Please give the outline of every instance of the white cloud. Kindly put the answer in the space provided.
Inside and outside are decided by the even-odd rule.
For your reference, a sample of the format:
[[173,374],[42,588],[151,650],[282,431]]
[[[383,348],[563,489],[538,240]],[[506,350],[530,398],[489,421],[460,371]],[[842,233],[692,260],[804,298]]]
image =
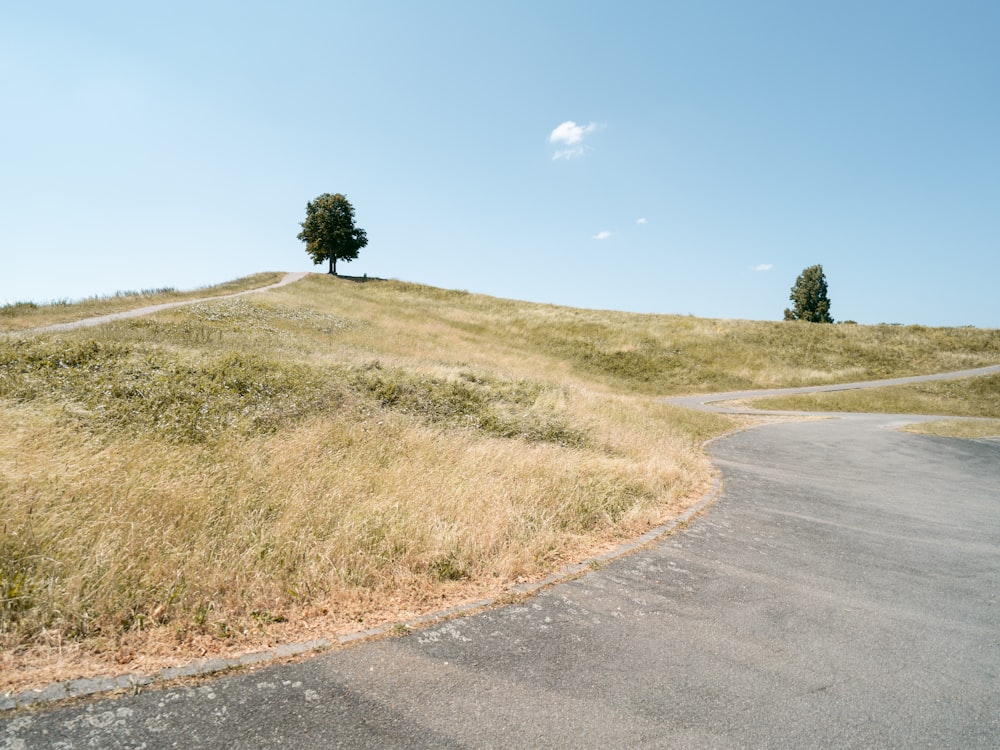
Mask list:
[[764,272],[772,270],[774,267],[774,265],[769,263],[759,264],[754,267],[753,270],[759,272]]
[[636,220],[636,224],[644,225],[648,223],[648,221],[646,218],[642,217],[643,218],[639,218]]
[[549,138],[550,143],[563,145],[567,147],[557,150],[553,156],[553,160],[564,159],[572,159],[583,155],[585,150],[582,144],[585,136],[593,131],[598,127],[594,122],[586,125],[579,125],[573,121],[565,121],[551,131]]
[[596,124],[592,123],[585,126],[581,126],[572,121],[566,121],[555,128],[551,133],[549,139],[553,143],[563,143],[567,145],[573,145],[582,142],[585,135],[591,132],[596,128]]
[[583,155],[585,149],[581,146],[572,148],[559,150],[554,153],[553,160],[566,159],[572,159]]
[[608,238],[611,236],[611,232],[607,231],[602,231],[592,236],[594,240],[603,240]]

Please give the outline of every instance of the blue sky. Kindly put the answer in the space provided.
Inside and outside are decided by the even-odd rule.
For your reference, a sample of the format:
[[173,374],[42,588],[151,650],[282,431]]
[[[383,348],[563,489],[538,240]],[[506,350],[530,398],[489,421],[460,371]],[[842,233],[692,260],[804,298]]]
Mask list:
[[75,298],[125,289],[201,286],[264,270],[316,270],[296,237],[307,201],[326,191],[346,193],[371,241],[358,260],[337,269],[519,299],[592,308],[733,318],[780,319],[796,276],[809,264],[824,265],[836,320],[1000,327],[1000,3],[967,1],[551,2],[59,2],[38,1],[0,6],[0,302]]

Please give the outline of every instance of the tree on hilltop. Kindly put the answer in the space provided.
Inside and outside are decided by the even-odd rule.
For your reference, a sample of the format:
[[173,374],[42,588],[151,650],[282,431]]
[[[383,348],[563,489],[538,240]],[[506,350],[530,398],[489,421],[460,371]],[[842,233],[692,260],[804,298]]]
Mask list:
[[784,309],[784,320],[799,320],[822,323],[834,323],[833,318],[829,315],[830,301],[827,295],[827,282],[821,265],[815,265],[805,269],[798,277],[789,298],[795,304],[792,309]]
[[305,221],[301,223],[302,230],[296,238],[306,243],[306,251],[317,265],[329,260],[329,273],[336,276],[336,261],[341,260],[348,262],[357,258],[359,250],[367,245],[366,231],[354,225],[354,209],[344,194],[332,194],[325,193],[307,204]]

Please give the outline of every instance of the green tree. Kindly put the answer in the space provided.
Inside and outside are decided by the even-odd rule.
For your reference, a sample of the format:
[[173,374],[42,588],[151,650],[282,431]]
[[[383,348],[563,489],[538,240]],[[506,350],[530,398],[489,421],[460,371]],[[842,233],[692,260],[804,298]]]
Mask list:
[[795,305],[792,309],[784,309],[784,320],[799,320],[822,323],[834,323],[833,318],[829,315],[830,301],[827,295],[828,289],[826,279],[821,265],[814,265],[803,270],[791,290],[790,299]]
[[366,231],[354,225],[354,209],[344,194],[330,194],[326,193],[307,203],[305,221],[301,223],[302,229],[297,238],[306,243],[306,251],[317,265],[329,260],[329,273],[336,276],[336,261],[341,260],[348,262],[358,257],[359,250],[368,244]]

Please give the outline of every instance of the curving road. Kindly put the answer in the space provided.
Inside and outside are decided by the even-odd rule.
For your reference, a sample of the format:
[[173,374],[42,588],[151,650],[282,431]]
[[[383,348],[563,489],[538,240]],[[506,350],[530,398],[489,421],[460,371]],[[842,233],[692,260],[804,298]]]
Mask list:
[[274,665],[192,684],[0,717],[0,748],[315,748],[509,748],[997,748],[1000,735],[1000,443],[903,434],[893,429],[913,418],[853,414],[830,420],[768,424],[715,441],[709,450],[724,479],[722,493],[705,515],[669,538],[573,580],[553,585],[526,601],[436,623],[402,637],[369,641],[292,664]]
[[[879,388],[923,382],[955,380],[996,374],[1000,374],[1000,364],[983,367],[942,373],[859,382],[787,388],[755,390],[685,396],[666,399],[671,403],[688,408],[725,413],[748,414],[807,414],[815,416],[817,412],[788,412],[754,409],[739,405],[729,405],[729,403],[777,396],[785,396],[802,394]],[[837,413],[829,413],[835,416],[850,416]]]

